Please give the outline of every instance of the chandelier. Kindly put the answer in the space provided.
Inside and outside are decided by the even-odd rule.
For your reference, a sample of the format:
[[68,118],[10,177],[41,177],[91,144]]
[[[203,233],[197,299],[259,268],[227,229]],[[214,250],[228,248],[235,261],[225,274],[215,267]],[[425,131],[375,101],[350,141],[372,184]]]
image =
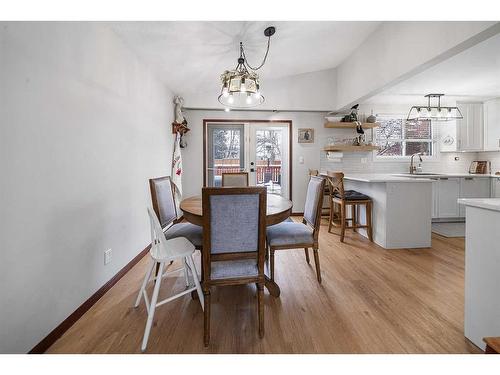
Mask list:
[[256,71],[263,67],[267,59],[270,46],[270,39],[276,30],[272,25],[264,30],[264,34],[268,39],[267,48],[262,63],[256,67],[252,67],[248,62],[242,42],[240,42],[240,55],[237,61],[237,65],[234,70],[226,70],[221,76],[222,85],[221,92],[218,98],[219,102],[226,107],[226,111],[230,108],[234,108],[238,109],[255,107],[263,103],[265,99],[260,92],[260,86],[259,77]]
[[[440,99],[445,94],[428,94],[424,96],[428,98],[428,102],[426,106],[412,106],[408,114],[407,120],[410,121],[423,120],[446,121],[458,119],[463,119],[462,113],[460,111],[458,107],[449,107],[441,106]],[[437,105],[431,105],[431,99],[437,99]]]

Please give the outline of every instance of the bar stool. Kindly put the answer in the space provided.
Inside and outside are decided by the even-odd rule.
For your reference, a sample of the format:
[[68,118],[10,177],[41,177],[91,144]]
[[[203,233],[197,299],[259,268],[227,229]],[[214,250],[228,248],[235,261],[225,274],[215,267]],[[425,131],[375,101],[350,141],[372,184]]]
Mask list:
[[[329,228],[327,232],[331,233],[332,227],[340,227],[340,241],[344,242],[345,229],[353,229],[356,233],[358,228],[366,228],[369,240],[373,242],[372,233],[372,202],[371,198],[363,194],[353,190],[344,190],[344,174],[341,172],[335,172],[327,171],[327,181],[329,186],[330,200]],[[359,214],[359,207],[364,205],[366,209],[366,224],[362,225],[358,222]],[[351,206],[351,218],[346,218],[347,206]],[[349,226],[348,222],[352,223]]]

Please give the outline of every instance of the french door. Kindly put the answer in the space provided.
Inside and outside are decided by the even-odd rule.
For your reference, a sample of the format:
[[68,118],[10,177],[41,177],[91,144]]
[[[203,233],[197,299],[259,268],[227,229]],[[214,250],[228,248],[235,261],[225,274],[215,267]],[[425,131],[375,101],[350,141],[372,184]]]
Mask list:
[[290,122],[276,122],[226,123],[208,122],[206,126],[205,186],[221,186],[222,173],[244,171],[249,173],[249,183],[253,186],[266,186],[269,194],[275,194],[290,198],[289,181],[290,177],[289,166],[290,155],[289,142]]

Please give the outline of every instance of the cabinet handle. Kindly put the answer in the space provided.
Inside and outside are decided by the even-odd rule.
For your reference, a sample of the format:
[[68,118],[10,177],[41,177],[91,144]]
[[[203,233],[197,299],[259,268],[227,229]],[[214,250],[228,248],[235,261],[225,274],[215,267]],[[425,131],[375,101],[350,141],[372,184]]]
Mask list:
[[448,178],[446,177],[441,177],[438,179],[443,180],[448,180]]
[[471,177],[466,177],[465,180],[473,180],[473,178]]

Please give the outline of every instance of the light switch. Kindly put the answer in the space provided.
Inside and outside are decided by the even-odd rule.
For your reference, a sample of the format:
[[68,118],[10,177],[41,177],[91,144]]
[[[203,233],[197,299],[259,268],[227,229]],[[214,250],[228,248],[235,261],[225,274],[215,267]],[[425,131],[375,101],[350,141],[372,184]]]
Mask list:
[[304,164],[304,158],[305,157],[301,156],[299,158],[299,164]]

